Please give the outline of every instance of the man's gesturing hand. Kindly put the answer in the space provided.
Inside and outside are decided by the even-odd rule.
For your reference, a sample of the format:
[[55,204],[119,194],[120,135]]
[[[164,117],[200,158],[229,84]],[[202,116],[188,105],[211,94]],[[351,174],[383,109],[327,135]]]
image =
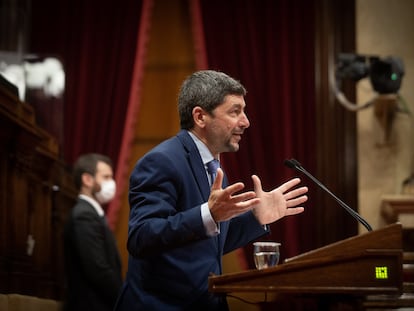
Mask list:
[[297,206],[307,201],[308,197],[304,194],[308,191],[308,187],[292,188],[300,183],[300,179],[296,178],[292,179],[271,191],[267,192],[263,191],[261,181],[257,175],[253,175],[252,178],[256,195],[261,201],[255,206],[253,211],[258,221],[263,225],[272,223],[286,216],[295,215],[303,212],[305,208]]
[[216,222],[225,221],[237,216],[251,209],[260,202],[260,199],[256,197],[256,193],[254,191],[250,191],[239,193],[245,187],[243,183],[241,182],[236,183],[229,186],[224,189],[222,187],[223,178],[224,174],[220,167],[217,169],[217,175],[211,188],[211,192],[208,201],[208,206],[209,206],[211,215]]

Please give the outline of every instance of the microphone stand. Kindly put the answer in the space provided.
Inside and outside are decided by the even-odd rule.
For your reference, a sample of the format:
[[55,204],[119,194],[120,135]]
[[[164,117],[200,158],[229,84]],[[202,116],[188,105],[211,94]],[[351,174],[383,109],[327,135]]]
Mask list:
[[304,174],[309,178],[316,184],[333,197],[339,204],[341,206],[350,214],[364,226],[368,231],[372,231],[372,227],[370,226],[366,220],[365,220],[355,211],[341,200],[334,194],[324,185],[312,175],[304,168],[301,165],[298,161],[294,159],[289,159],[291,160],[285,160],[284,164],[288,167],[296,170]]

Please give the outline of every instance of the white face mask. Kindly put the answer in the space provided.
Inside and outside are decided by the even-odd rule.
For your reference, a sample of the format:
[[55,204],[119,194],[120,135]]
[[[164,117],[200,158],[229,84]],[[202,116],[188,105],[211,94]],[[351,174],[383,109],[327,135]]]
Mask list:
[[116,190],[116,185],[115,181],[111,179],[112,180],[108,180],[102,181],[101,185],[101,189],[99,192],[95,193],[95,196],[97,200],[100,204],[105,204],[109,202],[114,198]]

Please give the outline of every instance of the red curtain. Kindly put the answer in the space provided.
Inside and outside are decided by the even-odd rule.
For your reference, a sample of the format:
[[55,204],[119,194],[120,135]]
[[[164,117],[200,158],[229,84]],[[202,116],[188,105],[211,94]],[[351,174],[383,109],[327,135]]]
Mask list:
[[121,198],[129,172],[127,172],[130,149],[139,102],[140,82],[142,75],[145,50],[145,37],[152,0],[128,0],[118,3],[108,0],[99,1],[99,4],[77,0],[58,1],[44,0],[32,8],[32,28],[30,51],[38,53],[56,54],[64,63],[66,78],[66,85],[62,115],[63,120],[62,157],[70,166],[80,154],[90,152],[99,152],[110,156],[113,161],[118,190],[117,195],[108,208],[107,214],[110,225],[114,228],[121,203]]
[[[285,158],[295,158],[311,171],[316,167],[315,151],[316,147],[314,57],[314,1],[284,0],[251,1],[247,0],[200,0],[193,8],[192,13],[195,27],[202,25],[195,33],[195,40],[199,57],[199,66],[224,71],[242,82],[248,90],[246,99],[248,116],[252,126],[246,131],[241,143],[239,152],[224,155],[223,160],[224,169],[232,181],[244,181],[248,187],[252,189],[251,175],[256,174],[261,178],[264,189],[268,191],[293,176],[292,172],[283,166]],[[311,200],[305,205],[309,207],[302,215],[286,218],[271,226],[272,233],[267,239],[275,240],[282,243],[282,258],[290,257],[314,248],[315,241],[307,232],[306,228],[311,228],[315,212]],[[248,246],[246,256],[251,265],[251,246]],[[199,50],[205,46],[205,53]],[[203,64],[203,54],[207,59]]]
[[141,89],[145,63],[149,30],[151,24],[150,19],[152,14],[153,0],[143,0],[142,11],[139,29],[139,33],[137,39],[137,46],[135,57],[135,63],[133,73],[130,84],[131,84],[128,108],[126,113],[122,138],[119,150],[119,155],[117,169],[115,178],[118,190],[114,199],[110,204],[107,213],[108,220],[111,227],[115,228],[118,221],[118,217],[122,202],[122,196],[127,188],[130,173],[129,168],[129,164],[135,131],[136,122],[139,111],[139,100],[141,96]]
[[31,23],[29,49],[31,53],[54,55],[58,56],[63,61],[66,75],[66,83],[64,101],[64,112],[62,158],[70,164],[81,154],[88,152],[98,152],[110,155],[116,167],[123,135],[130,95],[131,82],[133,75],[137,45],[139,23],[141,15],[142,1],[138,0],[125,0],[119,3],[109,0],[104,0],[96,2],[77,0],[64,0],[60,1],[46,0],[38,0],[31,8]]

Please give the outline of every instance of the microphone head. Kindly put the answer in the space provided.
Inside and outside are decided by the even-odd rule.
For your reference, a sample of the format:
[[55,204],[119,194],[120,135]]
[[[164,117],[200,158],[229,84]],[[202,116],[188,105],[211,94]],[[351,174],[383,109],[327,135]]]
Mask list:
[[294,169],[301,166],[301,165],[297,160],[293,159],[286,159],[284,162],[285,166],[290,167],[288,168]]

